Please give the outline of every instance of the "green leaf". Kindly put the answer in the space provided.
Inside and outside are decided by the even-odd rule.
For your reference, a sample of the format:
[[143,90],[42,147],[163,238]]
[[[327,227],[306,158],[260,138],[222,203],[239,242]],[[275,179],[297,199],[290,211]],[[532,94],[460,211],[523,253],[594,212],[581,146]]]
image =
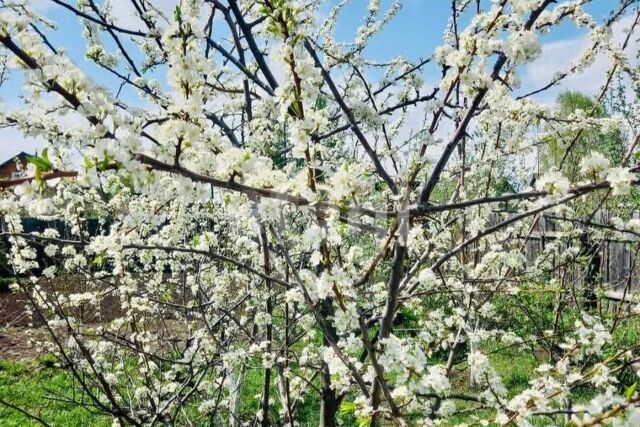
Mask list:
[[120,178],[121,183],[126,187],[130,189],[133,189],[133,180],[131,176],[129,175],[121,175]]
[[97,165],[97,170],[101,172],[106,170],[110,167],[111,163],[111,159],[110,156],[105,154],[105,156]]
[[419,321],[420,318],[418,314],[413,310],[409,308],[403,307],[399,310],[404,317],[406,321],[411,321],[415,322]]
[[316,100],[315,106],[317,110],[321,110],[325,108],[328,104],[327,99],[325,96],[321,95],[320,94]]
[[357,426],[360,427],[369,427],[371,424],[371,418],[369,417],[360,417],[362,418],[357,418]]
[[343,401],[340,406],[339,412],[343,415],[347,415],[354,412],[356,410],[356,406],[355,402]]
[[182,23],[182,14],[181,9],[179,5],[176,5],[174,12],[174,16],[175,20],[179,23]]
[[85,170],[89,170],[90,169],[94,166],[93,163],[90,158],[89,158],[85,156],[83,159],[83,165]]
[[104,265],[105,259],[105,255],[101,253],[95,256],[92,262],[93,265],[100,268]]
[[41,171],[45,172],[49,171],[53,169],[53,166],[50,161],[46,158],[34,156],[27,156],[28,161],[34,165],[38,169]]
[[625,390],[624,396],[626,399],[630,399],[634,394],[636,391],[638,383],[636,382],[634,383]]

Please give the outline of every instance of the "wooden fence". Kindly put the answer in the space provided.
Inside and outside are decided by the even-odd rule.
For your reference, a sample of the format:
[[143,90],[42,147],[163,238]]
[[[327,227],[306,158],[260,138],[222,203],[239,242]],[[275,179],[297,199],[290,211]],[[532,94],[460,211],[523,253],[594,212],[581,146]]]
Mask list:
[[[636,300],[640,295],[640,260],[636,260],[640,246],[640,237],[632,233],[612,232],[610,237],[603,240],[591,240],[586,233],[575,238],[580,240],[580,245],[583,249],[582,256],[586,256],[594,262],[594,271],[607,299],[625,303]],[[561,222],[566,221],[577,223],[578,227],[593,229],[598,228],[606,229],[612,217],[606,212],[598,212],[590,221],[580,221],[549,215],[541,217],[537,222],[531,234],[527,236],[520,236],[521,239],[526,239],[525,253],[527,264],[531,264],[543,252],[545,245],[557,240],[558,232]],[[585,277],[585,269],[578,270],[570,268],[563,272],[569,276],[564,278],[580,285]]]

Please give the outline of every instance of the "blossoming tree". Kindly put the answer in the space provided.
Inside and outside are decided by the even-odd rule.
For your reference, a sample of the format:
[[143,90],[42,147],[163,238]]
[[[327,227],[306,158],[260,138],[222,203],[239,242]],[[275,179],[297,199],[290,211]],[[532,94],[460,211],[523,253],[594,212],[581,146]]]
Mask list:
[[[637,312],[610,311],[582,303],[583,277],[590,264],[582,250],[581,235],[597,243],[616,235],[638,236],[640,222],[631,216],[636,207],[637,103],[626,93],[627,114],[603,115],[601,106],[620,78],[634,86],[639,81],[632,46],[639,17],[634,0],[610,1],[612,12],[601,22],[584,11],[590,0],[450,0],[451,14],[440,47],[417,60],[399,57],[385,63],[368,58],[366,48],[401,8],[401,2],[382,8],[379,0],[370,0],[354,41],[337,41],[334,34],[348,0],[328,8],[319,0],[181,0],[170,14],[150,0],[126,1],[136,22],[120,23],[109,2],[50,0],[82,23],[87,57],[114,84],[100,85],[49,39],[56,25],[21,1],[1,0],[0,33],[5,77],[22,80],[23,104],[0,112],[2,124],[44,141],[47,149],[32,159],[25,177],[0,182],[0,206],[18,291],[29,301],[29,315],[51,333],[50,349],[76,380],[66,399],[112,417],[115,425],[301,425],[301,409],[310,398],[321,402],[317,418],[321,425],[436,425],[444,421],[528,425],[538,419],[587,425],[640,422],[639,396],[627,374],[640,355],[638,343],[615,340],[616,331],[633,321]],[[524,90],[519,74],[541,53],[540,37],[568,24],[587,30],[589,37],[585,50],[543,87]],[[602,56],[610,60],[592,109],[561,113],[537,100],[540,93],[555,88]],[[613,130],[623,135],[625,152],[621,160],[593,151],[580,161],[578,178],[569,180],[562,168],[586,132]],[[492,356],[513,350],[546,355],[522,390],[509,390]],[[534,158],[551,136],[564,139],[559,165],[532,178]],[[532,260],[525,256],[526,243],[552,214],[558,232]],[[550,314],[531,328],[520,328],[515,318],[546,308],[542,303],[523,313],[525,301],[550,301]],[[22,216],[61,221],[69,231],[24,232]],[[259,381],[256,411],[248,417],[238,406],[252,393],[247,378]],[[607,223],[598,223],[593,216],[605,204],[616,216]],[[594,393],[578,400],[575,390],[588,386]],[[71,283],[71,292],[62,292],[60,282]],[[424,75],[440,75],[439,81],[425,81]],[[89,220],[98,221],[98,230],[89,230]]]

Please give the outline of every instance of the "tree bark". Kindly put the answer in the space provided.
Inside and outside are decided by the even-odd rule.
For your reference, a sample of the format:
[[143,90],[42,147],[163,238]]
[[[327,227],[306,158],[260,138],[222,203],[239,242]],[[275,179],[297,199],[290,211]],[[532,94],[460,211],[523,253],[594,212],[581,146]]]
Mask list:
[[585,308],[594,310],[597,306],[597,301],[596,290],[599,280],[599,274],[601,259],[598,249],[598,245],[593,243],[589,237],[587,232],[584,232],[581,236],[582,251],[584,255],[588,257],[588,262],[584,278],[584,288]]
[[[339,400],[335,390],[332,387],[331,376],[327,365],[323,361],[322,372],[322,389],[321,387],[322,396],[319,427],[337,427],[337,415],[339,404]],[[321,313],[324,318],[329,319],[333,314],[333,308],[331,300],[327,298],[321,304]],[[336,342],[337,338],[335,330],[331,324],[329,332],[331,336],[330,339]],[[323,346],[328,348],[329,344],[326,336],[323,339]]]

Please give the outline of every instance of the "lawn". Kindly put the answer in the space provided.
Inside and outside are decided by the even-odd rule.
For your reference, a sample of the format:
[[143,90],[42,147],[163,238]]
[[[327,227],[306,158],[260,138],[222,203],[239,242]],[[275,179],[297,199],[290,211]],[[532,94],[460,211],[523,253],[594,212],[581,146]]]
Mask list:
[[[0,360],[0,398],[42,419],[52,426],[111,426],[111,419],[64,401],[63,397],[68,395],[75,389],[72,376],[56,365],[55,358],[49,355],[21,359],[20,361]],[[529,382],[535,375],[535,369],[543,362],[535,358],[531,353],[514,348],[494,353],[501,345],[497,344],[482,349],[489,355],[494,368],[500,373],[510,398],[528,387]],[[248,369],[246,375],[240,406],[240,412],[244,420],[252,419],[259,407],[259,398],[262,386],[262,371],[258,369]],[[298,410],[298,427],[317,426],[320,403],[317,395],[311,392]],[[39,426],[38,422],[29,418],[18,410],[0,404],[0,427]],[[472,389],[469,384],[469,374],[466,361],[462,360],[455,365],[451,379],[454,391],[463,394],[477,394],[478,390]],[[614,340],[621,346],[634,345],[640,338],[640,328],[637,319],[623,323],[614,335]],[[469,410],[450,419],[447,425],[457,425],[464,422],[473,422],[476,416],[491,415],[474,409],[475,404],[458,402],[458,408]],[[573,391],[574,402],[584,402],[593,397],[594,391],[588,386],[581,386]],[[534,420],[534,425],[546,426],[557,425],[564,420],[539,417]],[[343,425],[352,425],[355,421],[346,414],[342,414]],[[272,383],[272,395],[277,395],[276,385]],[[277,402],[271,411],[280,411]],[[621,388],[629,385],[620,384]]]
[[[47,356],[42,356],[35,359],[20,362],[8,361],[0,361],[0,398],[41,418],[53,426],[111,426],[111,420],[93,413],[83,408],[61,401],[55,398],[69,391],[73,385],[73,380],[69,374],[56,366],[52,358]],[[41,426],[38,422],[29,418],[20,412],[5,405],[0,405],[0,424],[4,427],[14,427]]]
[[[83,408],[61,401],[73,387],[73,378],[69,373],[56,366],[54,358],[50,356],[41,356],[30,360],[16,361],[0,360],[0,399],[9,403],[42,419],[52,426],[69,427],[81,426],[92,427],[111,426],[111,418],[99,415]],[[246,418],[251,418],[259,409],[259,396],[262,385],[261,371],[248,370],[243,395],[240,405],[240,412]],[[42,426],[39,422],[30,418],[16,409],[0,404],[0,427],[11,427]],[[318,426],[319,401],[314,395],[306,399],[299,410],[300,417],[298,426],[303,427]],[[272,388],[272,393],[276,393],[275,384]]]
[[[73,384],[73,379],[68,373],[56,366],[51,356],[41,356],[33,359],[21,361],[0,361],[0,398],[9,402],[43,419],[53,426],[111,426],[110,419],[56,399],[55,396],[68,393]],[[526,387],[533,371],[539,362],[527,354],[518,352],[512,352],[494,357],[493,362],[503,375],[505,384],[514,395]],[[248,370],[243,397],[240,403],[241,413],[248,417],[257,412],[259,405],[259,396],[262,385],[262,376],[259,370]],[[9,427],[37,426],[40,424],[16,410],[0,404],[0,425]],[[318,426],[319,401],[315,395],[311,395],[305,401],[300,409],[298,422],[300,427]],[[455,385],[461,388],[467,387],[467,373],[462,366]],[[451,420],[452,424],[469,420],[468,416],[461,416]],[[272,392],[276,391],[274,385]]]

